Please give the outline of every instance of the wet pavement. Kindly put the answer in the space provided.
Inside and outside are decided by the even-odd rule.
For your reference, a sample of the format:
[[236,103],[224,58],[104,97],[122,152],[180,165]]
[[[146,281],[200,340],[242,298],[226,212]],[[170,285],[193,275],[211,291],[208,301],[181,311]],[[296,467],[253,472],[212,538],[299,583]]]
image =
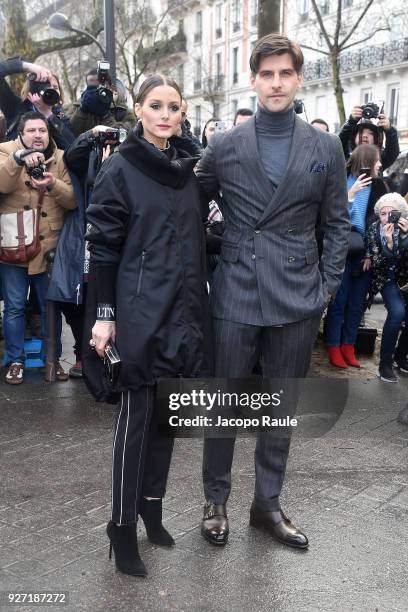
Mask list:
[[[329,367],[323,346],[317,343],[311,375],[350,377],[348,403],[339,421],[323,438],[293,439],[281,506],[311,539],[308,552],[286,548],[247,524],[253,492],[253,438],[237,440],[231,497],[229,502],[230,540],[226,548],[214,548],[200,537],[199,528],[203,500],[200,477],[202,442],[197,439],[177,440],[165,503],[165,524],[177,541],[174,550],[164,550],[148,543],[143,527],[139,527],[141,553],[150,573],[144,580],[118,574],[108,556],[108,542],[105,532],[110,510],[110,460],[115,407],[94,404],[81,381],[45,384],[40,371],[28,371],[23,386],[14,388],[0,380],[0,403],[2,419],[0,438],[2,476],[0,496],[0,610],[140,611],[293,612],[404,611],[408,609],[406,578],[408,563],[408,428],[396,423],[397,413],[407,401],[408,377],[393,385],[380,382],[376,376],[377,356],[364,359],[362,369],[341,373]],[[6,593],[69,593],[67,606],[6,604]],[[380,326],[384,311],[378,304],[370,314],[370,320]],[[69,335],[66,331],[66,364],[72,363]]]

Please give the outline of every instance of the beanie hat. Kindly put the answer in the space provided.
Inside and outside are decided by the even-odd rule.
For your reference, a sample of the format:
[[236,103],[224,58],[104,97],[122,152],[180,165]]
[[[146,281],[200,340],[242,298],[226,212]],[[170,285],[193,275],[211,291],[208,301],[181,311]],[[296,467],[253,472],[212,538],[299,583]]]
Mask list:
[[374,207],[374,212],[379,218],[382,207],[392,207],[392,209],[401,212],[403,217],[408,218],[408,204],[406,200],[399,194],[395,192],[391,193],[388,193],[379,198]]

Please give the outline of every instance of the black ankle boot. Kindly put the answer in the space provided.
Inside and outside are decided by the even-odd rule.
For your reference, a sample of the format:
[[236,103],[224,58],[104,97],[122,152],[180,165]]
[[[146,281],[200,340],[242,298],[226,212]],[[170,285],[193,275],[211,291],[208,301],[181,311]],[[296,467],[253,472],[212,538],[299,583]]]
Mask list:
[[139,513],[143,520],[149,540],[153,543],[161,546],[170,547],[174,545],[175,541],[166,529],[162,526],[162,499],[149,499],[142,498]]
[[136,524],[118,526],[114,522],[110,521],[107,526],[107,534],[110,540],[110,544],[109,559],[112,555],[112,547],[114,552],[116,568],[122,573],[134,576],[146,576],[147,572],[146,568],[139,554],[136,528]]

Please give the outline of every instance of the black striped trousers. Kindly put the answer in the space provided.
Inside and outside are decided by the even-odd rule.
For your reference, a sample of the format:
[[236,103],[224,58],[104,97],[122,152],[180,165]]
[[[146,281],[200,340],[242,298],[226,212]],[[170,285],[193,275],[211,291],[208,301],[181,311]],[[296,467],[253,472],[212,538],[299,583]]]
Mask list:
[[[254,367],[262,354],[263,377],[272,378],[304,378],[309,368],[313,346],[317,335],[321,315],[313,318],[277,327],[262,327],[237,323],[219,319],[213,319],[215,344],[215,373],[217,377],[243,378],[251,376]],[[283,483],[290,444],[290,438],[276,437],[273,433],[266,431],[258,434],[255,451],[255,488],[254,497],[258,506],[265,510],[275,510],[279,508],[279,497]],[[203,478],[205,498],[217,504],[226,504],[231,488],[231,471],[235,442],[235,438],[205,438],[203,458]]]
[[156,417],[154,409],[155,387],[144,386],[135,391],[128,391],[122,394],[119,414],[117,420],[113,444],[112,463],[112,521],[118,524],[135,523],[137,519],[141,497],[164,498],[173,447],[174,440],[161,435],[158,431]]

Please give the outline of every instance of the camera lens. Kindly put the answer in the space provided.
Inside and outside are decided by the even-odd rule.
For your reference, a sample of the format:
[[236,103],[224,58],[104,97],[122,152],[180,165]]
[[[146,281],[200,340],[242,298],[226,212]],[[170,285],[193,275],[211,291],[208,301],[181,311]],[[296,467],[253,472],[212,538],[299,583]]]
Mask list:
[[59,103],[60,97],[59,93],[54,89],[52,88],[48,88],[44,90],[42,94],[42,98],[45,104],[49,106],[53,106]]
[[41,180],[43,178],[43,174],[44,172],[42,168],[43,167],[36,167],[31,170],[30,175],[33,179],[37,180]]
[[111,91],[107,88],[99,86],[98,91],[99,96],[101,100],[104,104],[109,105],[112,103],[113,99],[113,95]]

